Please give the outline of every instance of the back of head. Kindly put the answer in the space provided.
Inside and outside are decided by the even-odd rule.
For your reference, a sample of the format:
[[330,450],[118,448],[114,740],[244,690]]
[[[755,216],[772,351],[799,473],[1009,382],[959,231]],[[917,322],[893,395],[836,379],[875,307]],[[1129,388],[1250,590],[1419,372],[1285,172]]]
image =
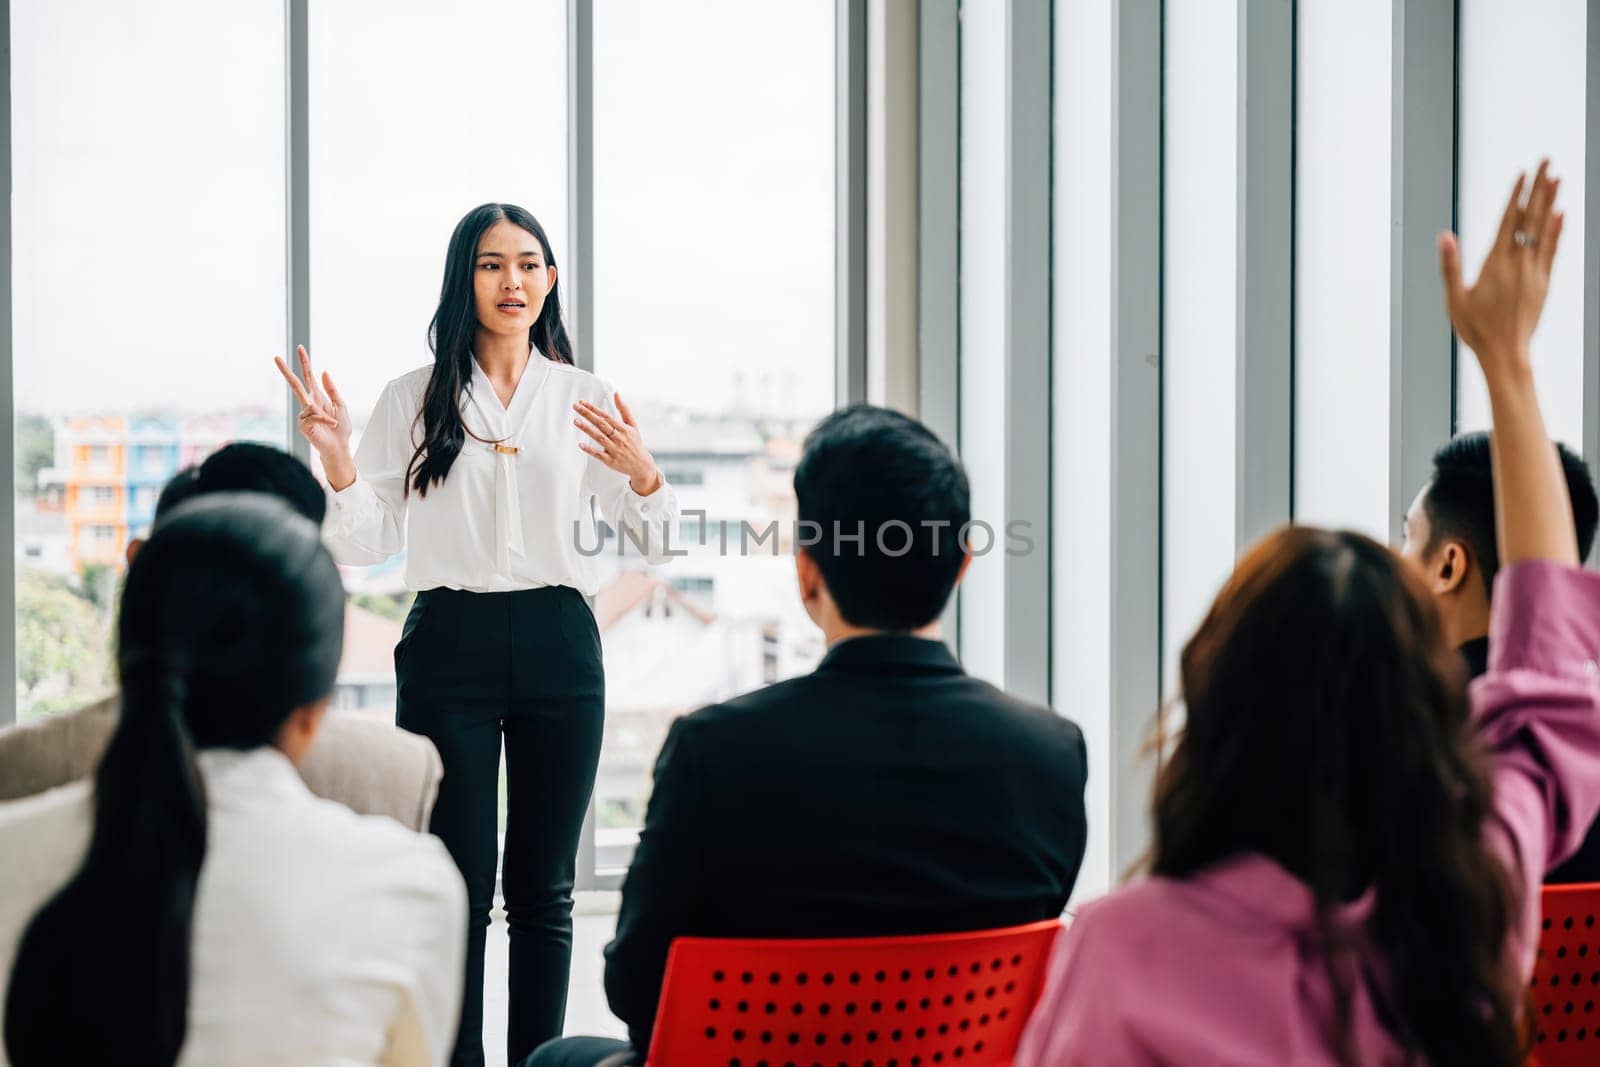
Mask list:
[[86,1062],[172,1062],[183,1042],[187,1006],[190,920],[206,834],[203,788],[193,758],[196,747],[255,748],[272,742],[294,709],[323,700],[333,687],[342,645],[343,595],[338,573],[313,524],[277,500],[258,494],[215,494],[189,502],[158,520],[153,536],[130,566],[117,627],[123,713],[96,778],[94,830],[84,865],[32,922],[17,953],[5,1013],[5,1049],[17,1066]]
[[[153,535],[128,572],[118,618],[118,662],[126,721],[135,717],[141,697],[158,695],[174,677],[182,681],[182,718],[197,747],[251,748],[270,742],[290,710],[330,693],[342,648],[343,592],[338,573],[313,521],[280,498],[257,492],[204,493],[157,521]],[[297,460],[277,452],[287,462],[304,470]]]
[[[1288,527],[1265,540],[1244,557],[1181,656],[1181,683],[1187,714],[1181,738],[1157,780],[1153,870],[1184,878],[1215,862],[1246,853],[1266,854],[1310,888],[1325,926],[1336,904],[1371,888],[1377,897],[1374,933],[1392,970],[1402,1035],[1432,1063],[1514,1063],[1516,991],[1502,963],[1514,897],[1505,873],[1482,840],[1491,797],[1488,775],[1470,730],[1463,663],[1448,645],[1425,587],[1390,550],[1360,535]],[[1330,956],[1329,974],[1336,990],[1344,987]]]
[[[1433,471],[1422,502],[1428,519],[1429,539],[1424,551],[1430,555],[1447,539],[1464,542],[1481,575],[1485,596],[1489,594],[1500,565],[1494,515],[1494,490],[1490,435],[1485,432],[1468,432],[1452,438],[1433,455]],[[1587,558],[1594,543],[1600,508],[1592,478],[1580,455],[1558,443],[1557,447],[1570,497],[1580,558]]]
[[154,516],[159,517],[169,513],[198,494],[199,466],[194,465],[184,468],[171,478],[163,488],[158,498]]
[[967,475],[949,450],[919,422],[891,410],[861,405],[838,411],[821,422],[808,437],[794,478],[803,547],[816,563],[844,621],[860,627],[901,631],[916,629],[937,619],[956,583],[965,554],[961,538],[971,515]]
[[278,497],[290,505],[296,512],[315,523],[321,524],[326,514],[327,498],[321,486],[304,463],[283,450],[251,442],[235,442],[210,455],[199,467],[195,478],[194,496],[222,492],[259,492]]

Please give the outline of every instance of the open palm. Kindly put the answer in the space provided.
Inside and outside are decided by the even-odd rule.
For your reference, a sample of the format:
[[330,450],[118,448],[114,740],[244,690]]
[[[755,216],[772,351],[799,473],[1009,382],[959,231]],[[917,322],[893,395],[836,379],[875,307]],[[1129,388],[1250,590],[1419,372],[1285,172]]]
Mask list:
[[1448,315],[1460,339],[1472,349],[1487,376],[1527,365],[1529,343],[1538,324],[1548,292],[1552,266],[1564,224],[1564,213],[1553,209],[1561,181],[1550,176],[1548,159],[1539,166],[1526,202],[1522,198],[1526,177],[1520,175],[1510,196],[1496,236],[1474,283],[1469,287],[1462,282],[1460,243],[1453,234],[1440,235],[1440,252]]

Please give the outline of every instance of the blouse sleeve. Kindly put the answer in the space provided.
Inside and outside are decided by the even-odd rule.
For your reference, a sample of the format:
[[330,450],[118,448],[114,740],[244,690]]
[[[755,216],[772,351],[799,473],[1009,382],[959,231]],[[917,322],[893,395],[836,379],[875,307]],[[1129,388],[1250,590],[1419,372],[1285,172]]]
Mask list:
[[[610,468],[595,458],[589,456],[584,476],[583,497],[594,499],[600,515],[616,529],[619,537],[625,537],[641,551],[650,564],[660,564],[685,553],[681,547],[674,547],[680,513],[680,506],[674,489],[663,477],[661,485],[648,496],[641,496],[633,491],[627,476]],[[604,407],[614,418],[621,418],[615,407],[612,390],[607,386]]]
[[1025,1029],[1014,1062],[1017,1067],[1089,1067],[1094,1064],[1149,1062],[1151,1058],[1140,1046],[1125,1022],[1127,1009],[1138,1002],[1117,979],[1116,968],[1118,951],[1099,952],[1097,917],[1092,903],[1068,926],[1055,943],[1042,993]]
[[1600,805],[1600,575],[1547,562],[1526,562],[1509,567],[1498,576],[1492,600],[1489,671],[1472,688],[1473,713],[1492,764],[1494,807],[1487,833],[1523,894],[1523,927],[1515,947],[1528,967],[1536,938],[1540,888],[1544,874],[1578,849]]
[[338,563],[350,565],[379,564],[405,548],[406,473],[414,451],[412,428],[418,413],[400,382],[392,382],[382,391],[356,452],[357,479],[341,491],[330,493],[330,512],[325,529],[325,541]]

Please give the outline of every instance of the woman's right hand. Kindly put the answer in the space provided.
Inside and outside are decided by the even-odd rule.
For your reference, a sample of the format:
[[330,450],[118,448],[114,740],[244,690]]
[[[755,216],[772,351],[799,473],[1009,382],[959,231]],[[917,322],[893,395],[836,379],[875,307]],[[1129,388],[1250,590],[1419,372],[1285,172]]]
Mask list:
[[1459,244],[1453,234],[1440,235],[1441,267],[1449,316],[1460,339],[1474,350],[1487,383],[1493,427],[1491,446],[1498,547],[1502,567],[1526,560],[1545,560],[1573,566],[1579,559],[1569,493],[1557,452],[1548,436],[1534,383],[1530,345],[1547,297],[1551,269],[1563,224],[1563,215],[1554,208],[1559,182],[1549,178],[1547,160],[1539,168],[1526,204],[1522,203],[1523,179],[1519,177],[1501,220],[1499,231],[1472,287],[1462,283]]
[[1549,160],[1539,165],[1525,205],[1522,198],[1526,175],[1519,176],[1506,206],[1496,236],[1474,283],[1468,288],[1462,281],[1459,243],[1453,233],[1440,236],[1440,255],[1448,315],[1460,339],[1472,349],[1491,385],[1506,373],[1525,375],[1529,370],[1529,347],[1548,293],[1551,271],[1565,217],[1554,208],[1560,181],[1549,176]]
[[297,351],[304,381],[295,375],[282,357],[275,357],[276,365],[302,406],[297,422],[300,432],[318,453],[332,488],[337,491],[346,487],[355,480],[355,466],[349,447],[353,426],[348,407],[326,371],[319,381],[314,374],[306,347],[300,344]]

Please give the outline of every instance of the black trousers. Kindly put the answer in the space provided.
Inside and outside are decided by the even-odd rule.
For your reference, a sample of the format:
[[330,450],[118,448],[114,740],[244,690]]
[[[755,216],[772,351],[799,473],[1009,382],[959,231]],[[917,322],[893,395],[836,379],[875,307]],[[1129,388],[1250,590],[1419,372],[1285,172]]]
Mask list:
[[594,785],[604,718],[604,678],[599,631],[587,602],[575,589],[557,586],[506,593],[475,594],[440,588],[419,593],[395,651],[398,726],[430,738],[440,752],[445,771],[431,824],[462,871],[468,892],[469,922],[464,1001],[453,1064],[478,1065],[484,1062],[482,1030],[485,943],[496,880],[500,758],[503,739],[507,774],[507,815],[502,886],[509,930],[508,1062],[514,1064],[563,1030],[572,946],[572,896],[577,846]]

